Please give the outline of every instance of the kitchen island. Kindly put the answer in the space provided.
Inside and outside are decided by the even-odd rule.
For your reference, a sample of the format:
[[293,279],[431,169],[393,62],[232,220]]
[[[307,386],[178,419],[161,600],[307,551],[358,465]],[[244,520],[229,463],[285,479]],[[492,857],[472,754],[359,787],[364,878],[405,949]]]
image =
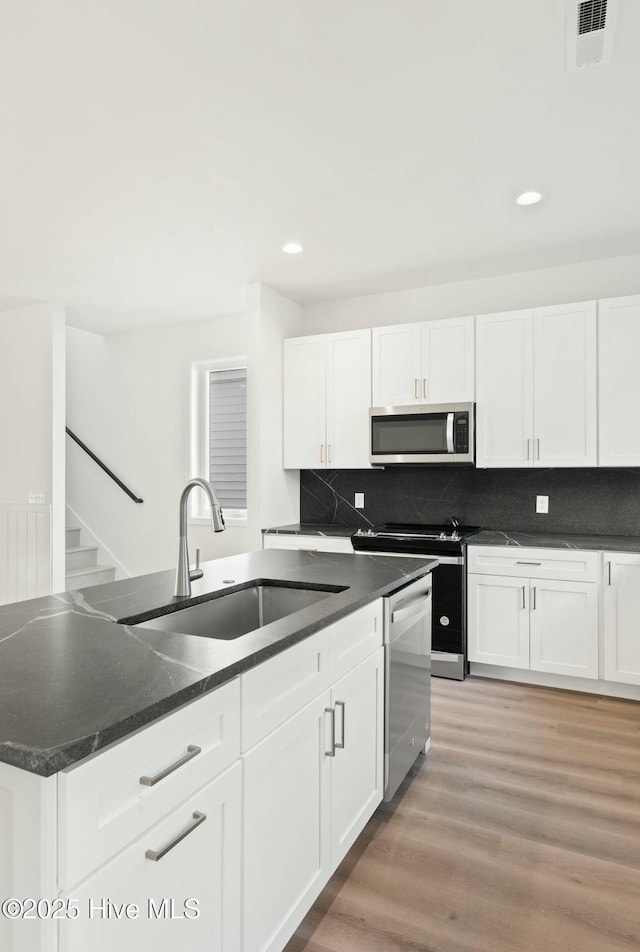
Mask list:
[[[173,598],[174,572],[165,572],[4,607],[0,612],[0,843],[0,899],[29,897],[63,904],[55,918],[48,904],[37,917],[0,918],[0,947],[9,952],[72,952],[81,948],[168,949],[180,942],[191,950],[280,950],[382,798],[382,597],[429,572],[432,562],[421,559],[264,551],[205,563],[203,578],[193,583],[191,599]],[[117,619],[149,619],[163,606],[177,610],[258,579],[340,588],[310,606],[229,642],[118,623]],[[132,921],[115,913],[109,903],[138,910]],[[149,896],[162,905],[163,915],[149,915]],[[197,917],[185,903],[196,899]]]

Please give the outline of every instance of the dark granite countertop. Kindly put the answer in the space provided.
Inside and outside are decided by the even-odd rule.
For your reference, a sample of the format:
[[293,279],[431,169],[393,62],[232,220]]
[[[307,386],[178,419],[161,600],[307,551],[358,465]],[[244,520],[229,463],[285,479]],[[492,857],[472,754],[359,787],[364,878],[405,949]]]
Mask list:
[[479,545],[562,548],[592,550],[601,550],[625,552],[640,552],[640,537],[634,536],[545,533],[544,534],[509,531],[499,531],[483,530],[468,539],[468,545]]
[[[192,599],[176,599],[173,595],[175,572],[167,571],[0,607],[0,761],[48,777],[246,670],[371,601],[428,572],[434,561],[424,559],[268,550],[203,563],[204,577],[192,583]],[[261,578],[349,587],[345,590],[231,642],[120,625],[114,620],[154,614],[152,610],[168,605],[183,607],[220,590]]]
[[323,524],[292,524],[267,528],[262,530],[263,534],[312,535],[350,538],[359,526],[321,525]]

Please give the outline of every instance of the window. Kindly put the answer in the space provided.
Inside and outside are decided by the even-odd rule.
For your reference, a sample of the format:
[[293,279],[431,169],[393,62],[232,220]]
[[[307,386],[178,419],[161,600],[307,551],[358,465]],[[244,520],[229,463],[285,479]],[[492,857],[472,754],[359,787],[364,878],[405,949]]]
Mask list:
[[[191,473],[209,480],[214,487],[227,525],[247,520],[247,374],[245,357],[192,363],[191,381],[192,385]],[[191,494],[192,504],[191,517],[193,521],[209,521],[209,510],[203,493],[198,490]]]

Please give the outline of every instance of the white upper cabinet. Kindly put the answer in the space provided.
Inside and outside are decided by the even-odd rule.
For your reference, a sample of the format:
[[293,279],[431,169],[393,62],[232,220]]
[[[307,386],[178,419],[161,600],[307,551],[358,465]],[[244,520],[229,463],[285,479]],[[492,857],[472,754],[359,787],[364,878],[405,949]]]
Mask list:
[[365,330],[288,339],[284,343],[284,467],[295,469],[341,468],[369,468],[368,410],[371,404],[371,331]]
[[601,466],[640,466],[640,418],[636,410],[640,405],[640,375],[638,371],[638,355],[640,351],[640,296],[601,300],[598,306],[599,413],[599,462]]
[[535,466],[584,467],[597,465],[597,347],[596,302],[584,302],[579,304],[542,308],[534,310],[534,392]]
[[533,310],[522,310],[481,316],[476,319],[477,359],[476,453],[477,465],[481,467],[519,467],[532,465],[533,454]]
[[596,303],[585,303],[478,316],[477,321],[477,465],[483,467],[585,467],[597,464]]
[[373,371],[373,406],[400,406],[421,403],[425,404],[473,401],[475,397],[474,340],[474,317],[459,318],[377,328],[372,329]]

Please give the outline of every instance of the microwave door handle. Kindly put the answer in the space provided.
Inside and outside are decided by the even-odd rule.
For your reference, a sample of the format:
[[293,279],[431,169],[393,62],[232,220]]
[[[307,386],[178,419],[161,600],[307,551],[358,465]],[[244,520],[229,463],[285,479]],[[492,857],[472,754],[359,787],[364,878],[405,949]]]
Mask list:
[[453,455],[454,451],[454,413],[450,411],[447,415],[446,433],[447,447],[447,452]]

